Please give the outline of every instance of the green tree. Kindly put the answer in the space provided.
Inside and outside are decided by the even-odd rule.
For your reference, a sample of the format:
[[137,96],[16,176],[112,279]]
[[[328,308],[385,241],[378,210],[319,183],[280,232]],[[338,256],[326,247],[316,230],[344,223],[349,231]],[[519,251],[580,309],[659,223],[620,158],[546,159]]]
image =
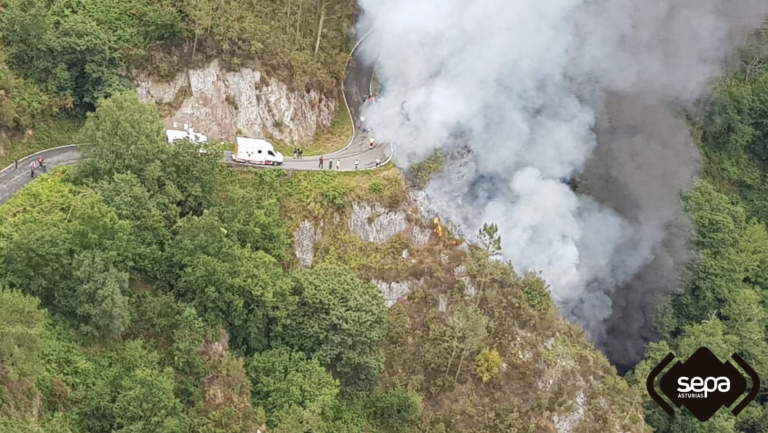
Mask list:
[[319,407],[313,405],[306,409],[296,406],[291,406],[278,412],[274,417],[274,424],[276,425],[273,431],[277,433],[310,432],[319,430],[323,425],[322,415]]
[[[128,432],[143,432],[148,431],[173,432],[181,431],[184,423],[183,407],[174,395],[175,375],[171,368],[160,369],[160,355],[144,347],[142,341],[131,341],[122,345],[105,348],[89,356],[87,361],[80,360],[73,376],[65,376],[66,381],[73,384],[72,400],[77,403],[76,409],[79,431],[86,433],[94,433],[107,431]],[[64,364],[61,371],[71,371],[72,367]]]
[[[54,98],[50,98],[45,95],[35,86],[16,76],[10,70],[0,70],[0,129],[15,129],[21,132],[33,126],[33,121],[43,114],[52,114],[60,108],[58,100]],[[4,55],[0,48],[0,64],[4,63]]]
[[183,431],[183,424],[182,405],[175,397],[173,393],[174,385],[174,375],[172,369],[167,369],[162,372],[150,369],[140,369],[121,381],[113,408],[115,419],[114,431],[121,433],[165,432],[170,433]]
[[47,87],[51,93],[62,94],[72,98],[78,104],[95,104],[97,100],[131,88],[130,82],[122,73],[125,67],[116,44],[111,35],[85,14],[71,14],[61,15],[51,7],[53,2],[38,0],[10,0],[0,24],[0,30],[5,46],[9,48],[8,64],[16,70],[22,72],[25,78],[30,78]]
[[379,428],[383,431],[398,433],[410,431],[415,426],[422,409],[422,403],[421,399],[417,394],[399,389],[395,389],[387,391],[375,393],[371,396],[370,408],[371,418]]
[[157,40],[173,40],[183,36],[184,28],[181,16],[170,1],[150,2],[143,0],[81,0],[76,2],[35,0],[10,0],[3,3],[4,10],[0,22],[3,45],[9,50],[8,63],[14,71],[36,81],[51,94],[66,95],[79,106],[87,108],[95,104],[97,100],[133,88],[127,75],[124,54],[129,53],[129,61],[143,58],[141,51],[130,53],[132,49],[147,49]]
[[0,337],[0,369],[7,371],[24,374],[32,373],[36,370],[39,347],[47,319],[45,311],[39,308],[39,300],[16,291],[12,291],[0,286]]
[[200,351],[205,342],[206,332],[205,324],[193,308],[179,303],[169,294],[138,292],[131,299],[135,317],[126,333],[127,338],[142,338],[161,354],[160,365],[171,366],[176,373],[176,394],[183,403],[194,404],[201,399],[200,391],[201,383],[208,373],[208,369]]
[[151,194],[156,194],[162,190],[163,165],[170,149],[163,141],[164,128],[156,108],[153,104],[140,103],[135,92],[126,92],[100,102],[95,112],[89,114],[82,132],[83,138],[87,144],[79,146],[83,158],[74,174],[77,180],[89,179],[95,181],[109,180],[116,174],[133,173]]
[[163,260],[163,251],[171,237],[169,228],[179,220],[179,209],[175,206],[164,206],[152,197],[136,176],[130,172],[125,174],[115,174],[112,179],[103,181],[97,184],[96,188],[108,206],[113,209],[120,219],[131,223],[130,230],[131,237],[136,245],[134,272],[144,278],[157,281],[162,279],[166,270]]
[[[134,248],[130,236],[130,223],[119,220],[113,210],[105,206],[99,195],[88,189],[74,187],[59,178],[48,178],[47,182],[34,182],[0,208],[0,280],[5,281],[8,286],[39,297],[43,305],[55,311],[73,315],[72,298],[79,282],[75,274],[74,257],[84,252],[95,254],[107,265],[122,271],[131,266]],[[7,212],[13,213],[17,206],[28,207],[29,211],[13,218],[7,218]]]
[[128,274],[106,264],[98,255],[90,252],[77,255],[72,264],[77,284],[72,297],[69,301],[69,306],[82,323],[80,329],[85,335],[91,338],[108,340],[118,338],[127,327],[131,319],[129,300],[127,295],[129,279]]
[[170,260],[177,269],[178,279],[171,283],[174,287],[173,293],[179,299],[193,306],[209,325],[225,325],[229,335],[231,346],[249,353],[264,349],[267,344],[269,323],[282,315],[283,308],[291,303],[288,283],[275,259],[263,252],[250,250],[240,247],[219,221],[209,213],[199,217],[188,217],[181,221],[177,229],[177,235],[169,248]]
[[74,179],[81,183],[111,181],[116,174],[133,174],[150,195],[160,211],[166,218],[174,216],[174,206],[182,216],[189,214],[201,215],[204,208],[211,206],[221,170],[221,151],[214,146],[200,154],[198,145],[185,140],[169,145],[164,138],[164,128],[155,105],[140,102],[135,92],[126,92],[100,102],[95,112],[90,113],[82,132],[86,144],[80,146],[83,158],[74,174]]
[[226,229],[238,242],[240,246],[252,249],[256,251],[261,250],[280,261],[284,261],[287,257],[287,249],[289,241],[288,233],[283,220],[279,214],[280,209],[279,202],[273,199],[264,200],[258,195],[242,189],[233,188],[209,211],[225,225]]
[[765,228],[755,221],[747,222],[744,210],[739,206],[734,204],[724,195],[716,191],[713,186],[705,182],[700,182],[696,189],[684,198],[685,209],[690,214],[697,229],[693,244],[697,252],[689,267],[692,276],[682,294],[673,297],[669,316],[663,320],[665,334],[672,337],[683,325],[697,323],[718,312],[730,297],[733,290],[746,288],[745,281],[760,279],[761,272],[760,265],[766,261],[768,243],[765,232]]
[[484,223],[483,227],[479,230],[478,235],[480,242],[489,258],[493,258],[501,254],[501,238],[498,232],[498,227],[495,223],[487,224],[489,223]]
[[166,159],[163,163],[162,170],[167,183],[173,184],[178,190],[182,197],[178,205],[182,215],[192,214],[201,215],[204,209],[212,207],[214,196],[218,189],[218,181],[224,168],[221,162],[223,153],[220,147],[216,145],[205,146],[205,153],[200,153],[201,146],[186,140],[182,140],[170,146],[165,145],[168,152]]
[[184,402],[190,403],[200,400],[200,387],[209,370],[199,352],[204,342],[205,330],[204,323],[193,308],[187,306],[177,318],[175,328],[172,333],[173,342],[168,351],[166,363],[172,366],[177,375],[176,388],[176,395]]
[[483,227],[478,232],[478,238],[486,256],[480,258],[481,268],[482,268],[480,278],[480,291],[482,292],[486,281],[488,277],[489,260],[501,255],[501,238],[498,232],[498,226],[494,223],[484,223]]
[[383,297],[375,285],[359,280],[348,269],[336,267],[319,267],[310,271],[300,271],[293,274],[293,293],[299,303],[283,323],[277,337],[290,347],[304,352],[316,359],[340,379],[342,385],[354,390],[369,390],[375,385],[383,368],[383,358],[379,346],[385,335],[387,326]]
[[318,428],[319,433],[364,433],[370,431],[369,413],[365,404],[367,402],[353,394],[347,394],[336,399],[334,406],[323,411],[323,423]]
[[283,350],[271,350],[266,352],[255,354],[247,363],[246,370],[252,385],[251,397],[255,407],[260,406],[265,408],[268,415],[296,406],[305,409],[315,406],[321,409],[331,407],[338,393],[339,387],[338,381],[330,376],[322,366],[315,359],[307,359],[306,355],[300,352],[291,353]]

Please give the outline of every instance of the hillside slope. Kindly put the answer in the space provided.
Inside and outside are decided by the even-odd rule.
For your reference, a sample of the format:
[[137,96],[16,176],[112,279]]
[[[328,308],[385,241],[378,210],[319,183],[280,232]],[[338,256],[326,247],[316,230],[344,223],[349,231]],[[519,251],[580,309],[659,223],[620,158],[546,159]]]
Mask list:
[[86,137],[102,137],[77,166],[41,176],[0,208],[0,292],[6,300],[0,309],[0,322],[14,339],[11,346],[0,345],[0,420],[11,429],[24,429],[31,418],[39,430],[90,433],[126,429],[177,431],[373,432],[444,431],[645,431],[638,390],[629,388],[577,328],[560,318],[539,277],[515,275],[510,265],[488,260],[497,247],[489,226],[486,247],[466,246],[445,228],[441,238],[418,213],[397,170],[289,174],[278,170],[223,170],[216,154],[199,155],[193,145],[166,146],[158,113],[129,93],[106,100],[84,128]]
[[[562,318],[548,296],[546,283],[533,274],[517,276],[511,265],[489,259],[489,250],[482,246],[467,245],[444,229],[443,238],[437,235],[433,221],[423,219],[398,170],[364,173],[305,173],[278,175],[265,172],[229,173],[225,189],[236,187],[260,196],[273,197],[281,203],[281,213],[293,229],[293,266],[340,265],[354,270],[362,279],[375,282],[387,301],[389,330],[383,346],[387,361],[381,386],[387,388],[401,387],[421,394],[425,407],[422,431],[529,431],[534,432],[625,431],[646,431],[642,419],[642,390],[630,388],[588,340],[581,329]],[[486,383],[481,377],[478,357],[485,350],[497,352],[501,363]]]

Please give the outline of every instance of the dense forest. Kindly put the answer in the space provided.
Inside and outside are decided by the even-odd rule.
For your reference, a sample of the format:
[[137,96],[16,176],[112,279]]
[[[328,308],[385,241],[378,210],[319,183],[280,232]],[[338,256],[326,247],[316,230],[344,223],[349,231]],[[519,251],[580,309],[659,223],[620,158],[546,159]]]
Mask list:
[[768,238],[766,231],[768,218],[768,55],[766,40],[759,39],[741,53],[740,67],[726,74],[717,81],[700,114],[690,116],[704,160],[702,177],[694,190],[683,198],[685,209],[694,224],[696,233],[693,242],[695,256],[690,263],[687,282],[663,309],[659,322],[662,341],[650,345],[646,358],[636,369],[631,380],[643,383],[651,370],[671,351],[684,360],[700,346],[707,346],[722,359],[728,359],[735,351],[743,356],[761,377],[761,390],[757,400],[736,418],[723,409],[710,421],[703,424],[684,411],[671,418],[652,402],[647,403],[646,421],[660,432],[764,432],[768,426],[768,385],[764,380],[768,375]]
[[106,99],[86,123],[84,134],[98,144],[82,148],[84,160],[78,167],[41,178],[0,209],[0,298],[0,419],[5,431],[28,431],[24,420],[35,413],[39,430],[54,432],[249,431],[263,424],[272,431],[363,431],[364,426],[404,429],[413,423],[421,405],[419,396],[399,388],[372,392],[384,367],[380,345],[387,331],[386,313],[379,288],[356,277],[350,270],[336,266],[319,266],[309,271],[283,271],[289,241],[275,199],[259,200],[236,188],[217,195],[223,170],[215,147],[200,155],[194,145],[160,146],[163,128],[155,107],[140,103],[133,92]]

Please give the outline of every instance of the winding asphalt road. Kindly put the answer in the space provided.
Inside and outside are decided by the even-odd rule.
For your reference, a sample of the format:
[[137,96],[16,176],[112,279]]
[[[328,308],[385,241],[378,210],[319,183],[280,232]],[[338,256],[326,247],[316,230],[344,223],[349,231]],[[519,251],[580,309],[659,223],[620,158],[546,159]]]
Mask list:
[[[340,171],[355,171],[354,161],[359,160],[359,169],[375,169],[377,159],[383,164],[391,160],[393,149],[390,144],[377,144],[370,150],[369,134],[356,127],[363,111],[363,101],[366,95],[372,93],[373,66],[364,64],[357,56],[358,49],[365,43],[365,36],[355,46],[349,58],[356,60],[350,68],[348,60],[347,74],[342,86],[346,107],[349,111],[352,120],[353,134],[348,143],[344,148],[324,156],[324,170],[328,170],[328,161],[333,159],[333,171],[336,167],[336,160],[340,160]],[[4,203],[32,179],[30,175],[30,163],[42,155],[48,168],[76,164],[80,157],[75,145],[68,145],[42,151],[18,160],[18,170],[12,165],[0,171],[0,204]],[[286,155],[282,168],[289,170],[314,171],[319,170],[318,163],[319,157],[315,156],[301,159],[292,159],[292,155]],[[225,152],[222,162],[230,165],[241,166],[251,165],[233,162],[233,152]]]

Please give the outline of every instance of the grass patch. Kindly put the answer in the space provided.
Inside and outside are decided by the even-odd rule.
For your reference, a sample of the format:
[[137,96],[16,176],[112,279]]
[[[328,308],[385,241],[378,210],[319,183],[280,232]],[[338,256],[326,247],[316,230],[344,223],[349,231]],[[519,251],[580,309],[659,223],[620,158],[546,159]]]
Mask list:
[[84,118],[76,116],[56,116],[48,120],[42,121],[35,125],[34,134],[27,140],[20,139],[12,140],[4,145],[5,155],[0,158],[0,168],[4,168],[13,163],[15,159],[19,159],[34,153],[47,149],[59,146],[71,144],[77,144],[80,138],[80,131],[84,123]]
[[337,172],[329,171],[289,173],[281,169],[246,168],[239,170],[231,170],[226,173],[227,178],[222,182],[223,188],[239,188],[249,190],[265,199],[274,198],[280,201],[282,215],[289,224],[290,229],[294,230],[303,220],[308,219],[313,221],[335,213],[346,215],[351,209],[353,202],[358,201],[378,202],[391,208],[405,202],[407,195],[400,172],[393,165],[383,169],[352,172]]
[[[342,95],[339,93],[339,107],[333,120],[329,128],[317,132],[311,142],[298,144],[303,150],[305,156],[311,156],[322,155],[339,150],[347,144],[352,135],[352,126],[350,117],[347,108],[344,104]],[[288,158],[292,158],[296,145],[275,140],[273,143],[276,149]]]
[[378,244],[364,241],[350,232],[345,221],[327,231],[315,248],[315,265],[325,264],[348,267],[364,279],[380,278],[385,277],[392,280],[405,280],[408,276],[408,271],[411,261],[400,258],[402,251],[410,246],[406,236],[402,233],[398,234],[383,244]]
[[[316,218],[329,210],[330,206],[323,204],[323,197],[328,195],[331,191],[340,193],[341,205],[331,210],[345,215],[355,201],[377,201],[387,206],[396,206],[405,200],[406,194],[400,173],[396,168],[392,167],[387,169],[359,172],[323,172],[319,173],[311,172],[296,173],[292,178],[292,186],[294,191],[300,190],[302,194],[288,194],[282,204],[286,212],[286,217],[297,225],[304,219]],[[382,184],[381,193],[371,193],[371,184]],[[318,210],[317,205],[321,206]]]
[[280,211],[288,232],[292,234],[305,219],[317,224],[324,221],[323,236],[315,248],[315,264],[325,263],[345,266],[368,278],[385,275],[397,279],[405,278],[412,263],[401,258],[403,249],[411,248],[404,234],[400,233],[382,245],[363,241],[350,233],[347,223],[354,202],[380,203],[390,209],[396,208],[406,201],[407,193],[401,174],[394,166],[382,170],[353,172],[287,172],[281,169],[259,169],[249,168],[227,171],[221,187],[221,196],[225,196],[230,189],[244,190],[262,199],[276,199],[281,205]]

